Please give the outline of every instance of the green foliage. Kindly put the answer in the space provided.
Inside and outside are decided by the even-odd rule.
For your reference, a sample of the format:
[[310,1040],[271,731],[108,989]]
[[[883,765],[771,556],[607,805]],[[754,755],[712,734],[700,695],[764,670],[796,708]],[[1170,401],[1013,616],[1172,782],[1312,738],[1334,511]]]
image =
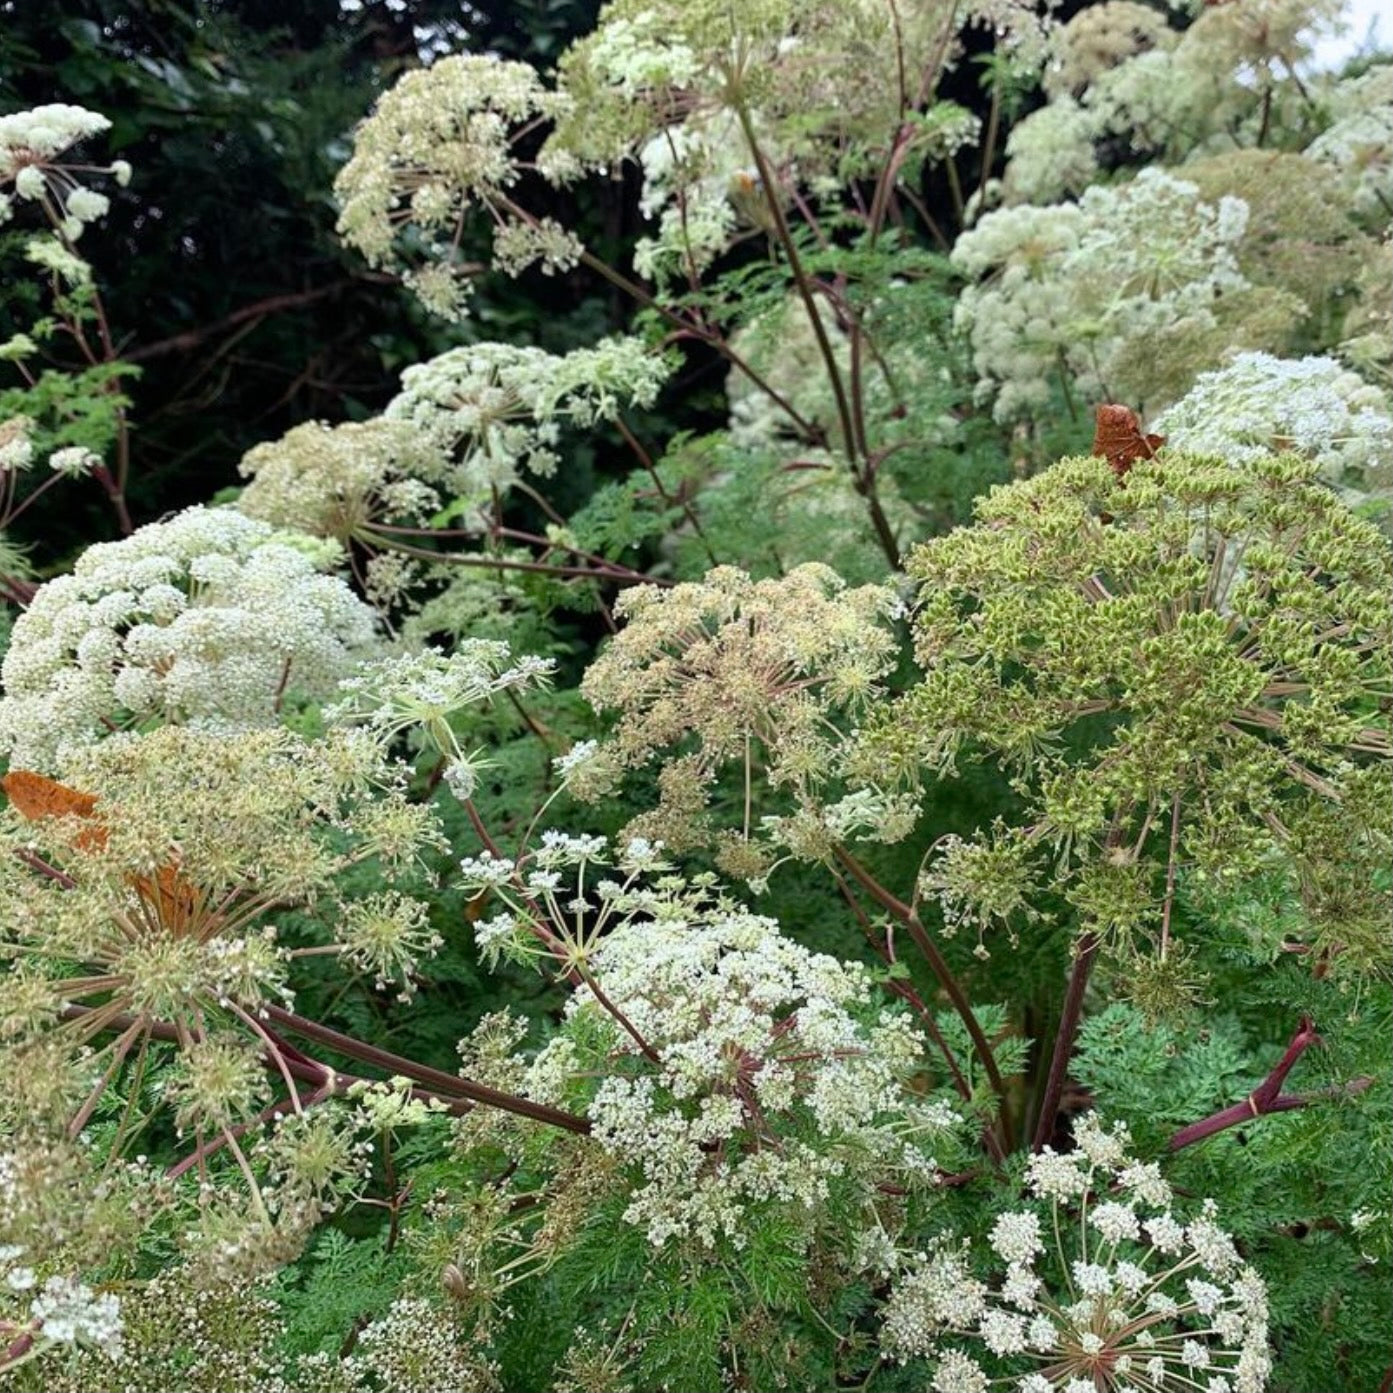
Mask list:
[[1386,1383],[1393,1178],[1389,540],[1375,527],[1393,434],[1386,276],[1393,64],[1305,71],[1326,0],[1211,5],[1185,25],[1123,0],[1055,20],[979,0],[954,13],[878,0],[530,0],[466,14],[448,0],[283,5],[71,0],[57,16],[14,5],[0,34],[0,644],[0,759],[0,1388],[265,1393],[629,1393],[642,1388],[967,1393],[1365,1393]]

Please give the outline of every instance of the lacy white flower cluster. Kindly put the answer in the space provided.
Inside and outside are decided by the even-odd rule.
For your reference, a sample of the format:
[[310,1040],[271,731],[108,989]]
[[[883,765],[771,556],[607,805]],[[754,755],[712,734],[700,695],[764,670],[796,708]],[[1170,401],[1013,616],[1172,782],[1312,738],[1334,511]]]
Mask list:
[[865,969],[809,950],[783,936],[774,922],[725,904],[683,917],[675,900],[662,912],[626,918],[593,948],[583,982],[568,1004],[568,1028],[540,1054],[529,1072],[528,1092],[554,1096],[558,1082],[593,1065],[605,1073],[587,1109],[600,1146],[639,1172],[624,1215],[658,1248],[674,1239],[741,1244],[752,1209],[777,1203],[810,1220],[835,1189],[852,1204],[867,1200],[881,1180],[911,1186],[933,1184],[939,1172],[931,1150],[960,1121],[950,1107],[909,1093],[905,1081],[920,1065],[921,1041],[905,1016],[876,1009]]
[[320,573],[333,545],[281,532],[230,509],[195,507],[116,542],[94,545],[81,555],[72,572],[43,584],[17,622],[1,672],[6,694],[0,702],[0,744],[16,766],[42,770],[56,767],[62,752],[94,740],[117,725],[157,720],[219,730],[243,729],[272,722],[286,693],[323,694],[375,643],[374,615],[338,577]]
[[[63,1275],[51,1275],[41,1285],[33,1268],[21,1262],[26,1250],[15,1244],[0,1245],[0,1331],[8,1344],[28,1334],[39,1344],[92,1346],[113,1359],[121,1355],[123,1323],[119,1298],[111,1293],[96,1293],[90,1286]],[[22,1308],[11,1315],[7,1309],[17,1300]],[[6,1353],[0,1350],[0,1371],[6,1363]]]
[[1267,454],[1298,452],[1320,463],[1320,475],[1353,504],[1375,499],[1393,504],[1393,412],[1387,394],[1328,356],[1285,360],[1263,353],[1242,353],[1224,368],[1201,374],[1188,394],[1154,421],[1154,426],[1172,448],[1196,455],[1213,455],[1235,463],[1248,462]]
[[1105,399],[1117,394],[1145,396],[1144,369],[1149,348],[1160,334],[1176,335],[1190,326],[1202,331],[1215,327],[1215,303],[1248,287],[1235,254],[1247,226],[1248,205],[1227,195],[1216,206],[1200,202],[1197,187],[1153,166],[1123,187],[1090,187],[1077,205],[1025,206],[992,212],[956,242],[951,260],[965,274],[982,280],[962,291],[954,321],[970,336],[981,398],[995,398],[994,415],[1004,422],[1049,404],[1051,374],[1065,370],[1087,399]]
[[1353,206],[1358,213],[1386,227],[1393,218],[1393,62],[1378,64],[1359,76],[1335,84],[1327,99],[1335,120],[1303,151],[1307,157],[1338,170],[1348,185]]
[[[493,210],[496,225],[515,230],[520,220],[505,211],[507,192],[520,175],[511,144],[514,129],[533,118],[551,116],[566,106],[565,98],[544,88],[537,73],[527,65],[486,56],[454,55],[404,75],[382,98],[354,135],[354,154],[334,184],[343,205],[337,230],[374,265],[406,267],[405,279],[428,309],[448,317],[464,312],[469,287],[456,260],[463,218],[479,204]],[[554,228],[552,250],[538,249],[554,265],[571,264],[580,252],[579,243]],[[426,265],[412,268],[405,247],[409,228],[426,241]],[[504,260],[517,258],[516,245],[505,249]]]
[[[0,117],[0,185],[12,182],[15,199],[43,204],[69,241],[78,239],[86,225],[104,216],[109,208],[109,198],[83,185],[59,157],[79,141],[110,129],[109,119],[79,106],[55,103]],[[125,160],[104,167],[123,186],[128,183],[131,171]],[[0,193],[0,225],[12,215],[12,198]]]
[[[604,836],[567,834],[550,828],[527,854],[515,862],[489,852],[461,860],[462,883],[472,891],[496,896],[506,910],[475,925],[475,936],[482,956],[492,965],[504,956],[521,963],[540,956],[553,957],[565,971],[586,969],[600,941],[616,924],[635,912],[674,913],[671,901],[638,885],[642,876],[670,871],[662,843],[634,837],[615,854]],[[565,774],[571,765],[589,756],[593,742],[580,742],[570,754],[556,761]],[[608,868],[616,869],[623,879],[593,874]],[[663,880],[660,887],[670,889],[679,882]]]
[[387,405],[387,419],[411,424],[435,448],[453,460],[441,482],[455,499],[469,500],[477,517],[498,491],[507,491],[523,469],[543,478],[554,474],[559,460],[557,449],[563,424],[587,427],[601,420],[613,420],[624,408],[652,405],[670,370],[664,358],[633,337],[616,336],[560,357],[532,347],[486,342],[455,349],[404,371],[401,392]]
[[386,657],[360,666],[352,676],[340,680],[341,699],[324,711],[327,722],[362,725],[385,745],[406,731],[419,731],[427,745],[447,761],[443,778],[462,801],[472,796],[480,762],[462,748],[453,723],[462,712],[483,704],[502,691],[546,684],[550,680],[554,665],[551,660],[525,655],[514,662],[509,645],[500,641],[463,639],[448,655],[437,649]]
[[989,1236],[990,1257],[947,1241],[917,1256],[891,1290],[881,1337],[888,1358],[931,1361],[933,1393],[988,1393],[989,1388],[1009,1388],[1010,1393],[1094,1393],[1103,1387],[1122,1393],[1263,1393],[1269,1372],[1267,1291],[1260,1276],[1242,1261],[1231,1237],[1217,1226],[1212,1201],[1187,1223],[1173,1213],[1173,1194],[1154,1163],[1141,1163],[1128,1156],[1130,1137],[1121,1124],[1107,1132],[1093,1114],[1075,1124],[1076,1150],[1061,1155],[1048,1148],[1030,1159],[1026,1179],[1030,1203],[1000,1215]]
[[[1314,99],[1320,85],[1297,71],[1340,11],[1340,0],[1245,0],[1244,4],[1206,6],[1181,35],[1170,29],[1160,11],[1126,0],[1088,6],[1050,36],[1042,82],[1051,102],[1016,125],[1007,147],[1009,161],[1001,190],[1008,202],[1047,201],[1081,189],[1098,170],[1097,148],[1125,142],[1134,154],[1173,162],[1245,148],[1299,148],[1309,140],[1327,102]],[[1360,89],[1356,82],[1334,85],[1329,113],[1345,130],[1332,138],[1330,158],[1360,183],[1371,203],[1380,178],[1386,182],[1389,123],[1379,82]],[[1364,150],[1375,170],[1364,179],[1354,167]]]

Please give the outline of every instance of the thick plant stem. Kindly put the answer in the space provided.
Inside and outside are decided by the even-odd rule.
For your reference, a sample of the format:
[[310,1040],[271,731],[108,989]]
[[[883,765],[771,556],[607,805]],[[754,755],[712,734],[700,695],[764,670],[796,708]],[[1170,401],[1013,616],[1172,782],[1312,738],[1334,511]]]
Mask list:
[[[887,984],[887,989],[907,1002],[916,1013],[925,1031],[942,1055],[959,1095],[966,1101],[970,1101],[972,1094],[971,1088],[928,1006],[909,983],[892,981]],[[888,943],[877,939],[868,919],[843,876],[833,868],[833,875],[848,906],[856,916],[868,940],[882,960],[892,967],[897,963],[894,954]]]
[[1303,1017],[1279,1061],[1263,1082],[1242,1102],[1220,1110],[1177,1131],[1167,1144],[1171,1151],[1178,1151],[1232,1127],[1244,1124],[1271,1113],[1299,1109],[1319,1100],[1354,1096],[1366,1090],[1374,1081],[1370,1078],[1358,1078],[1336,1088],[1309,1095],[1284,1095],[1281,1091],[1286,1077],[1301,1055],[1312,1045],[1322,1042],[1310,1017]]
[[966,995],[940,951],[929,936],[915,910],[885,888],[844,848],[838,847],[835,854],[854,879],[882,906],[905,926],[916,945],[924,955],[938,981],[963,1023],[994,1091],[1004,1100],[1006,1090],[990,1044],[976,1019]]
[[1042,1100],[1032,1143],[1032,1150],[1039,1151],[1049,1143],[1053,1133],[1081,1016],[1084,996],[1092,966],[1101,944],[1101,937],[1088,933],[1079,942],[1070,976],[1064,1005],[1057,1031],[1044,1096]]
[[424,1084],[429,1088],[461,1097],[580,1134],[589,1134],[591,1123],[584,1117],[540,1104],[421,1064],[351,1037],[279,1007],[269,1005],[264,1008],[268,1017],[286,1030],[318,1042],[343,1054]]
[[673,496],[666,488],[651,456],[620,416],[616,418],[615,423],[622,437],[652,479],[659,494],[665,504],[680,507],[695,535],[700,541],[713,568],[721,564],[713,547],[701,524],[698,516],[689,499],[680,494]]
[[736,115],[756,166],[777,239],[788,261],[790,272],[809,319],[811,328],[826,369],[843,435],[843,447],[851,466],[855,471],[855,432],[851,409],[835,356],[812,291],[811,283],[794,242],[774,187],[774,174],[759,144],[746,106],[740,101],[735,108]]
[[898,545],[877,497],[874,471],[869,461],[862,462],[858,457],[858,441],[865,441],[864,424],[853,409],[829,338],[813,293],[813,284],[803,264],[775,188],[774,173],[758,142],[748,110],[743,102],[737,102],[734,109],[761,181],[776,238],[788,262],[789,270],[806,312],[832,391],[842,435],[843,448],[858,491],[866,500],[878,541],[892,568],[898,571],[900,564]]

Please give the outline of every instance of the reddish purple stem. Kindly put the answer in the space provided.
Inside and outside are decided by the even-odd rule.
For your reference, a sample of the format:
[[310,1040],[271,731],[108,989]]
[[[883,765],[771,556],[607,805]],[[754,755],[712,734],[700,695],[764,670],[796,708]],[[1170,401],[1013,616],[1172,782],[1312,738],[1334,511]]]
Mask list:
[[1177,1131],[1168,1142],[1170,1151],[1178,1151],[1227,1129],[1244,1124],[1264,1115],[1303,1108],[1320,1099],[1355,1096],[1373,1084],[1372,1078],[1357,1078],[1335,1089],[1304,1095],[1281,1093],[1283,1083],[1299,1058],[1311,1046],[1323,1042],[1311,1018],[1303,1016],[1282,1057],[1264,1081],[1242,1102],[1218,1111]]

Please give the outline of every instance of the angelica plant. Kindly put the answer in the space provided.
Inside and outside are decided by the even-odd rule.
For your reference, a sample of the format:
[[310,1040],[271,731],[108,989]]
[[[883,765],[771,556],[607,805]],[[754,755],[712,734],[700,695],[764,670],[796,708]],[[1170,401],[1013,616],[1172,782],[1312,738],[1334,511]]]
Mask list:
[[[1332,4],[1237,0],[1186,19],[1119,0],[1058,20],[1048,4],[615,0],[547,72],[497,56],[441,55],[384,87],[335,185],[341,236],[383,284],[398,278],[452,333],[348,420],[302,421],[244,455],[240,495],[162,518],[27,577],[20,548],[0,543],[14,620],[0,701],[0,1383],[21,1390],[186,1387],[199,1393],[782,1388],[899,1393],[1361,1393],[1388,1383],[1390,732],[1389,547],[1373,520],[1389,446],[1385,62],[1326,77],[1303,67]],[[106,119],[67,106],[0,119],[0,212],[51,222],[28,253],[86,367],[80,392],[35,370],[55,341],[35,331],[0,345],[25,385],[0,400],[1,511],[36,473],[124,487],[122,372],[78,236],[128,169],[73,163]],[[478,279],[541,276],[578,301],[604,281],[607,337],[579,343],[573,320],[532,333],[473,293]],[[607,179],[635,217],[570,216]]]

